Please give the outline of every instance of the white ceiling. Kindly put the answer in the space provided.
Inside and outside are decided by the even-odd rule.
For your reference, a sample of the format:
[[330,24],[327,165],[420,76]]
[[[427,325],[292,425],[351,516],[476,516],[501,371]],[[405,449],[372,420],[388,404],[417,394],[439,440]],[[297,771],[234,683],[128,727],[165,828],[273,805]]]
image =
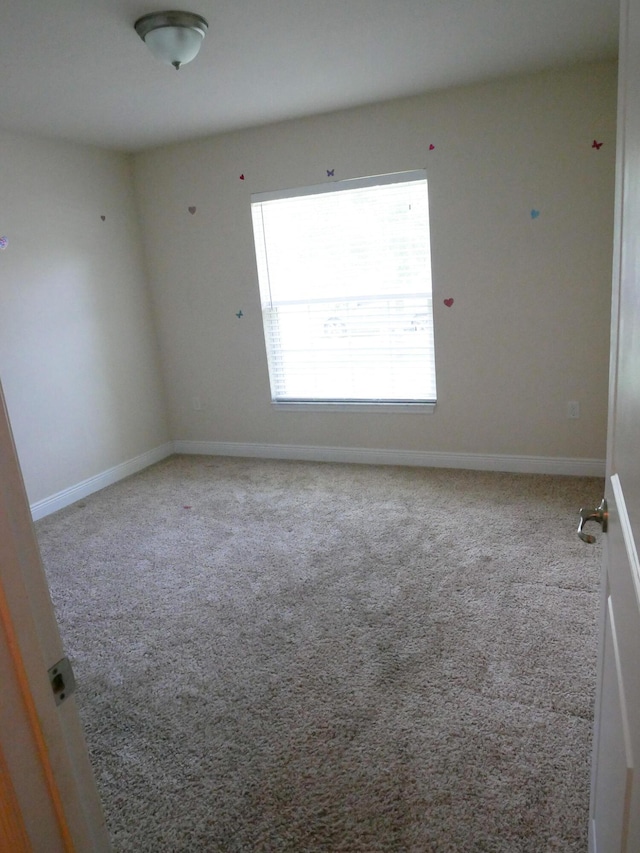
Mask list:
[[2,0],[0,24],[0,128],[133,151],[165,143],[513,74],[617,56],[618,0],[194,0],[177,6],[203,15],[211,25],[198,58],[179,71],[157,61],[137,36],[132,24],[144,13],[176,7],[139,0]]

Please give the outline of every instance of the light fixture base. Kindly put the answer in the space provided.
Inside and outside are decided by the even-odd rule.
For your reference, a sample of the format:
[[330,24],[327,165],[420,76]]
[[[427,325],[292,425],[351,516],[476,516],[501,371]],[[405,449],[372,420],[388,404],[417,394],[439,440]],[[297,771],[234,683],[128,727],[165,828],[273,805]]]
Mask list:
[[139,18],[134,25],[136,31],[142,40],[144,41],[148,33],[153,30],[162,27],[182,27],[199,31],[203,38],[208,29],[208,23],[205,18],[195,13],[173,10],[150,13]]

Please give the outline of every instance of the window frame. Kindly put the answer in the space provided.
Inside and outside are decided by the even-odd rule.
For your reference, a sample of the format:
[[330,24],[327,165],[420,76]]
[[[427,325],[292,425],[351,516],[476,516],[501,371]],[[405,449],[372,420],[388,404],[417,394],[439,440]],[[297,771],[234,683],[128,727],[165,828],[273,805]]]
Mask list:
[[[326,398],[310,399],[279,399],[275,396],[275,386],[272,377],[272,367],[269,356],[270,350],[265,322],[265,305],[263,297],[263,286],[260,279],[260,263],[257,256],[258,234],[255,228],[254,207],[266,202],[329,194],[337,192],[420,181],[425,181],[428,202],[428,192],[427,173],[425,168],[403,172],[374,176],[324,182],[316,185],[261,192],[251,194],[252,224],[260,295],[263,330],[269,377],[272,407],[281,411],[350,412],[376,413],[393,412],[428,414],[434,412],[437,404],[437,394],[435,358],[435,318],[432,285],[428,294],[431,302],[431,320],[433,339],[433,361],[434,399],[413,400],[373,399],[332,399]],[[429,226],[428,241],[430,276],[432,272],[431,263],[431,238]],[[264,242],[264,226],[261,237]]]

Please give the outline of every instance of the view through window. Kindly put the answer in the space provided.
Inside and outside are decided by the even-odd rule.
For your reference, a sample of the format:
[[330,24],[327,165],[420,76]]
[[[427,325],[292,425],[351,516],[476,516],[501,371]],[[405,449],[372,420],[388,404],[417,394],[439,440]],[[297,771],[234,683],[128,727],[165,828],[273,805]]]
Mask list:
[[388,403],[435,403],[436,395],[428,194],[425,171],[335,182],[293,190],[252,195],[252,217],[272,398],[275,402]]

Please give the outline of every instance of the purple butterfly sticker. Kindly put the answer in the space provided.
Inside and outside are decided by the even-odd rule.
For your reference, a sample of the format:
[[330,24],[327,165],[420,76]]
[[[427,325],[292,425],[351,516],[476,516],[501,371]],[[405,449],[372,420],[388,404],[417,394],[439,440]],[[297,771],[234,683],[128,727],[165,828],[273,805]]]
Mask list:
[[0,239],[0,250],[5,250],[8,245],[8,238],[5,236],[1,236]]
[[335,169],[330,169],[332,170],[326,170],[327,173],[327,177],[333,177],[334,175]]

